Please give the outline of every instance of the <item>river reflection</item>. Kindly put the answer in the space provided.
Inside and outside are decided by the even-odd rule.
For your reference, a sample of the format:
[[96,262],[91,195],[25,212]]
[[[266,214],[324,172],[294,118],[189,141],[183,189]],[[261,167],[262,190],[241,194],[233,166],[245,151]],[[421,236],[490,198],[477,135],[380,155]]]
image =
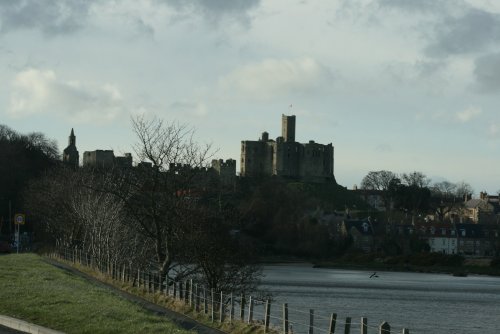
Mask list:
[[309,319],[309,309],[314,309],[315,317],[315,333],[325,333],[328,328],[329,317],[332,312],[337,314],[340,325],[335,332],[343,332],[343,324],[346,317],[352,317],[353,326],[350,333],[359,333],[360,317],[368,317],[369,333],[377,333],[377,326],[385,320],[390,324],[394,333],[402,333],[402,327],[410,329],[410,333],[472,333],[491,334],[500,332],[500,278],[485,276],[456,277],[444,274],[403,273],[397,272],[377,272],[377,277],[369,278],[374,272],[366,271],[330,269],[316,269],[309,265],[270,265],[264,267],[264,275],[262,287],[272,292],[275,300],[272,310],[272,317],[275,325],[280,325],[281,303],[288,303],[290,320],[295,323],[293,329],[295,333],[307,333],[307,326],[301,324],[307,324]]

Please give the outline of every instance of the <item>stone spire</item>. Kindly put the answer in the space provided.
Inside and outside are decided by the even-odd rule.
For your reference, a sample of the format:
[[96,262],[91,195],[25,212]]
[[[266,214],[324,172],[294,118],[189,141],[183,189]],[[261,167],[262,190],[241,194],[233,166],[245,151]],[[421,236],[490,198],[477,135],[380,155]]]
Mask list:
[[72,127],[68,142],[68,146],[64,149],[63,154],[63,162],[69,165],[74,168],[78,168],[79,164],[79,153],[76,147],[76,136],[75,136],[73,128]]
[[76,148],[76,137],[75,137],[73,128],[72,127],[71,132],[69,137],[68,146],[75,146]]

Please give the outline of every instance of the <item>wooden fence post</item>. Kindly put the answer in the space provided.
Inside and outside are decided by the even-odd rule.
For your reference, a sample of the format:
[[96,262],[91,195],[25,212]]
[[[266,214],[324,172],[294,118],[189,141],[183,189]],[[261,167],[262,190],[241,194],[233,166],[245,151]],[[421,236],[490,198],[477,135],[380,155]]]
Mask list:
[[311,334],[315,333],[314,332],[314,311],[315,310],[311,309],[309,311],[309,329],[308,333]]
[[230,297],[230,307],[229,318],[229,322],[231,323],[233,322],[234,314],[234,302],[233,295],[231,292]]
[[152,275],[150,271],[148,271],[148,293],[152,292],[151,291],[152,286],[151,285],[151,277]]
[[214,296],[214,289],[211,289],[211,319],[212,323],[214,322],[215,314]]
[[410,333],[409,329],[403,328],[403,334],[410,334]]
[[387,322],[383,322],[379,327],[379,334],[390,334],[391,330],[390,326]]
[[224,319],[224,312],[225,314],[224,306],[223,293],[221,290],[220,297],[219,316],[219,322],[222,323]]
[[244,315],[245,303],[245,299],[244,295],[241,295],[240,302],[240,319],[243,323],[244,319]]
[[332,313],[330,319],[329,330],[329,334],[334,334],[335,332],[336,323],[337,315],[336,313]]
[[189,284],[189,292],[190,290],[189,297],[189,306],[193,307],[193,281],[194,280],[190,279]]
[[251,323],[253,320],[253,315],[254,301],[252,297],[253,296],[250,296],[249,303],[249,311],[247,323]]
[[158,275],[158,280],[159,288],[158,288],[160,295],[163,291],[163,278],[161,274],[161,272],[159,272]]
[[204,301],[204,313],[207,314],[208,312],[208,303],[206,287],[204,285],[203,289]]
[[168,275],[165,274],[165,296],[168,297],[169,295],[169,282]]
[[190,285],[188,280],[186,280],[185,283],[185,287],[184,302],[187,306],[189,302],[189,292],[190,288],[189,285]]
[[367,326],[367,319],[366,317],[362,317],[361,320],[361,329],[360,333],[363,334],[367,334],[368,327]]
[[351,323],[351,319],[350,317],[346,317],[345,326],[344,334],[350,334]]
[[151,283],[152,291],[153,295],[155,292],[155,273],[151,273],[150,279]]
[[174,301],[177,297],[177,282],[175,281],[173,281],[173,295]]
[[284,334],[288,334],[289,332],[289,330],[288,325],[289,327],[288,318],[288,307],[287,303],[284,303],[283,306],[283,318],[282,316],[283,322],[283,332]]
[[264,333],[267,333],[269,329],[270,315],[271,307],[271,303],[269,299],[266,300],[265,311],[265,317],[264,321],[265,325]]
[[195,286],[195,311],[198,312],[200,311],[200,298],[199,293],[198,282]]

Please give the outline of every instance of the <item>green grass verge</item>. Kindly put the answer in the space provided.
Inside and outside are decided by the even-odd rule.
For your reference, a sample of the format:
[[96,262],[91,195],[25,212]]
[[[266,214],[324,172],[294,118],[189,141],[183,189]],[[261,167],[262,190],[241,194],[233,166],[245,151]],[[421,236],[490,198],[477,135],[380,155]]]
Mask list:
[[[225,322],[219,323],[219,315],[216,311],[215,322],[211,321],[209,312],[206,314],[201,310],[197,313],[194,308],[170,296],[165,296],[164,292],[159,292],[151,293],[146,291],[144,287],[139,288],[131,285],[128,283],[113,279],[108,276],[89,267],[59,259],[57,261],[67,264],[82,272],[91,276],[104,283],[112,285],[116,288],[137,296],[163,307],[184,315],[189,318],[199,323],[222,331],[226,333],[243,334],[265,334],[263,321],[255,321],[251,324],[235,319],[230,323],[226,317]],[[281,332],[275,328],[270,327],[267,334],[276,334]]]
[[45,263],[39,256],[32,254],[12,254],[0,256],[0,314],[22,319],[43,326],[69,333],[192,333],[181,329],[164,318],[145,311],[139,306],[121,298],[109,290],[94,285],[84,279]]

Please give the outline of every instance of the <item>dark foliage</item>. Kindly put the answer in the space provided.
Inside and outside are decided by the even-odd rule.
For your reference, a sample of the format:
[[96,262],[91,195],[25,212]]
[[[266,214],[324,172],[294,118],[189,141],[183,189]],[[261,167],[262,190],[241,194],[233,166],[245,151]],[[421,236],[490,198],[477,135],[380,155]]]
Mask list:
[[[8,223],[9,207],[10,201],[13,214],[21,209],[22,201],[21,195],[24,188],[30,180],[38,177],[56,165],[58,161],[58,149],[55,141],[48,139],[42,134],[36,132],[24,135],[18,133],[4,125],[0,125],[0,155],[2,159],[0,166],[0,220]],[[12,228],[10,224],[3,224],[2,233],[10,233]]]

